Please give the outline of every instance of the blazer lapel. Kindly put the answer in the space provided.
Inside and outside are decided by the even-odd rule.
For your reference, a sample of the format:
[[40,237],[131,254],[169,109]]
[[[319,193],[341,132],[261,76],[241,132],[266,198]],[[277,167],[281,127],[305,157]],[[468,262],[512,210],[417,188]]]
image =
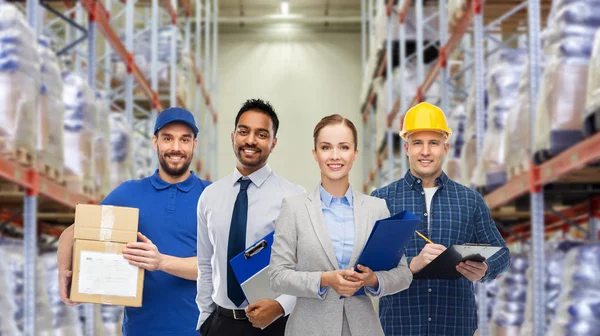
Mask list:
[[364,195],[353,190],[353,197],[354,219],[355,235],[353,252],[350,261],[350,265],[354,267],[366,243],[366,241],[370,232],[369,229],[372,223],[369,223],[370,217],[369,215],[370,209],[364,206]]
[[317,187],[316,191],[309,195],[308,200],[306,204],[310,219],[317,236],[329,260],[334,268],[335,269],[339,268],[332,243],[323,218],[321,203],[319,192],[319,188]]

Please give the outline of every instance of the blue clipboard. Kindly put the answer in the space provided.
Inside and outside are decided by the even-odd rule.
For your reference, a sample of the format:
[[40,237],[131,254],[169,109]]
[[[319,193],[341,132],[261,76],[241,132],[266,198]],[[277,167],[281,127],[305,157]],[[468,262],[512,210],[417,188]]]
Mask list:
[[271,253],[271,247],[273,243],[274,231],[273,231],[255,243],[250,247],[230,260],[232,268],[248,302],[252,303],[262,299],[274,299],[280,296],[271,290],[268,269]]
[[[419,217],[412,213],[405,210],[393,216],[376,221],[363,250],[356,263],[368,267],[373,271],[386,271],[397,267],[405,251],[407,245],[413,236],[417,227],[421,221]],[[362,288],[353,295],[364,295],[364,288]],[[358,268],[354,269],[358,272]]]

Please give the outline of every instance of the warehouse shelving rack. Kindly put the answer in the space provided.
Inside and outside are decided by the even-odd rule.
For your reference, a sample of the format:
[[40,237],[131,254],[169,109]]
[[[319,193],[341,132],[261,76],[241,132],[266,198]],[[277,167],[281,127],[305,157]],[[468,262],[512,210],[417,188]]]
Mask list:
[[[216,129],[218,118],[216,103],[217,89],[217,76],[218,0],[195,1],[195,7],[187,0],[151,0],[125,1],[109,0],[103,1],[81,0],[77,2],[42,0],[38,1],[11,1],[22,7],[26,12],[28,23],[38,38],[43,32],[59,45],[61,53],[70,57],[75,71],[87,70],[88,83],[94,90],[103,89],[112,110],[119,111],[125,114],[132,130],[148,135],[152,132],[144,119],[153,118],[166,106],[181,106],[190,109],[176,94],[175,72],[171,71],[170,87],[168,100],[159,96],[157,73],[158,26],[165,15],[175,30],[179,21],[184,31],[184,52],[191,55],[196,94],[194,105],[192,109],[201,130],[200,136],[204,139],[204,150],[199,146],[196,154],[200,162],[197,168],[204,173],[204,178],[210,180],[217,172]],[[23,226],[24,254],[24,335],[36,335],[35,317],[36,313],[35,301],[37,245],[38,229],[45,233],[57,236],[64,227],[47,225],[37,221],[41,218],[71,218],[76,204],[91,204],[99,202],[98,195],[82,194],[58,182],[38,173],[35,167],[24,166],[14,161],[0,157],[0,179],[4,184],[18,187],[17,191],[0,191],[0,201],[4,209],[0,209],[0,228],[14,221]],[[146,78],[136,63],[132,53],[136,37],[142,30],[152,30],[152,62],[150,79]],[[124,84],[115,79],[110,63],[113,52],[126,64],[127,72]],[[86,335],[94,335],[94,305],[86,305]],[[136,31],[137,10],[142,6],[150,7],[151,20],[138,20],[144,26]],[[105,53],[97,59],[97,30],[105,37]],[[195,53],[191,48],[191,17],[195,17]],[[134,85],[140,88],[143,99],[134,98]],[[175,55],[175,39],[172,39],[171,56]],[[171,68],[176,69],[175,57],[171,57]],[[125,34],[125,42],[120,39],[120,33]],[[54,14],[54,19],[45,19]],[[204,49],[201,43],[204,36]]]
[[[403,96],[392,100],[391,62],[392,52],[390,45],[392,19],[399,19],[400,67],[411,66],[406,60],[404,46],[406,41],[404,19],[408,9],[413,1],[401,0],[396,4],[391,0],[387,2],[387,44],[374,74],[366,73],[367,47],[373,34],[373,0],[362,0],[363,70],[365,80],[369,81],[382,76],[387,77],[387,115],[386,136],[378,154],[374,143],[375,123],[374,104],[376,97],[372,84],[361,110],[363,117],[363,132],[370,141],[363,152],[364,172],[363,192],[367,192],[372,188],[382,186],[400,177],[393,174],[396,163],[393,135],[401,129],[402,114],[409,108],[422,101],[430,86],[439,79],[441,84],[440,105],[447,112],[453,96],[463,96],[467,88],[461,89],[455,87],[448,72],[449,58],[455,50],[462,49],[465,55],[465,65],[469,56],[474,58],[470,65],[464,67],[461,73],[472,71],[474,76],[477,149],[476,157],[480,157],[484,136],[484,73],[485,67],[484,40],[492,38],[488,31],[502,21],[509,21],[514,28],[526,19],[529,57],[529,88],[531,136],[530,143],[534,142],[535,109],[541,72],[540,44],[541,12],[547,13],[551,1],[543,0],[511,1],[483,0],[466,0],[465,13],[455,24],[448,37],[444,31],[447,23],[446,12],[447,0],[439,0],[440,49],[438,60],[423,79],[421,70],[417,69],[419,86],[415,97],[408,103]],[[530,240],[533,259],[533,308],[534,335],[543,335],[545,320],[543,279],[544,269],[544,241],[545,233],[575,228],[584,232],[591,241],[598,240],[598,223],[600,216],[600,199],[596,196],[558,211],[545,201],[544,187],[555,183],[586,182],[599,182],[590,174],[598,170],[588,166],[600,160],[600,134],[595,134],[538,166],[531,163],[528,171],[509,180],[506,184],[483,196],[508,243]],[[527,196],[530,221],[510,226],[504,225],[504,220],[515,214],[508,215],[500,208],[506,205],[527,202]],[[424,23],[429,20],[422,17],[423,0],[414,0],[416,15],[417,56],[422,56]],[[489,326],[486,314],[479,314],[479,335],[489,335]],[[479,286],[479,312],[485,311],[486,303],[483,286]],[[473,51],[459,45],[460,40],[467,41],[473,39]],[[402,172],[406,171],[406,161],[401,158]],[[383,167],[387,165],[387,179],[382,176]],[[405,83],[400,83],[401,91],[406,92]],[[400,125],[394,125],[394,121],[400,119]],[[418,62],[416,67],[421,67],[423,62]],[[491,40],[502,46],[502,42]]]

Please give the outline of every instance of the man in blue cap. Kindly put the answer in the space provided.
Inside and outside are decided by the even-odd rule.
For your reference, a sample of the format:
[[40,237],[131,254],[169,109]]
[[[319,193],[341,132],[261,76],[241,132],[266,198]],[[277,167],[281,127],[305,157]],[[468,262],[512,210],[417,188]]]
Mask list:
[[[153,146],[158,155],[159,167],[153,175],[139,180],[126,181],[111,192],[100,204],[139,208],[139,225],[138,242],[128,244],[123,252],[124,256],[131,264],[145,269],[142,307],[138,308],[126,307],[123,324],[123,335],[197,335],[196,328],[199,312],[196,302],[197,256],[197,236],[196,207],[199,197],[209,183],[200,179],[189,168],[197,142],[198,129],[193,116],[189,111],[175,106],[159,113],[154,127]],[[73,225],[64,231],[59,240],[58,259],[60,290],[62,300],[70,306],[78,304],[68,299],[68,290],[71,281],[72,269]]]

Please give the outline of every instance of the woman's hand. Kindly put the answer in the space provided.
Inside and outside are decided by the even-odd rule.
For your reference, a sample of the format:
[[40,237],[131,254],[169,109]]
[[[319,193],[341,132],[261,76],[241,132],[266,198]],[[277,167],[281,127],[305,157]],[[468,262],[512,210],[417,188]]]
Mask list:
[[352,279],[358,279],[358,273],[351,270],[337,270],[335,271],[330,271],[322,273],[321,280],[321,287],[331,287],[340,295],[346,297],[350,297],[356,293],[359,289],[365,285],[363,281],[359,280],[354,282]]
[[371,269],[365,266],[361,265],[357,265],[360,272],[354,272],[353,278],[348,278],[348,280],[359,282],[363,282],[365,286],[374,288],[378,288],[379,285],[377,276],[375,274]]

